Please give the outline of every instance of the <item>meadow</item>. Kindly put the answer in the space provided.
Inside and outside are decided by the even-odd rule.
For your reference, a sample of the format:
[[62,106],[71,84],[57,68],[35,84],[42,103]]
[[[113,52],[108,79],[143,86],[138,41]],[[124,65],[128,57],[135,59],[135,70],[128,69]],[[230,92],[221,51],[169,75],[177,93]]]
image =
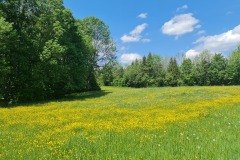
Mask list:
[[22,159],[26,160],[43,159],[82,159],[86,160],[91,159],[154,159],[184,159],[182,160],[193,159],[236,160],[240,158],[240,86],[219,86],[217,87],[183,87],[173,88],[169,87],[157,88],[144,88],[138,89],[110,87],[103,87],[101,91],[84,93],[71,95],[65,99],[56,101],[14,106],[8,108],[0,107],[0,160]]

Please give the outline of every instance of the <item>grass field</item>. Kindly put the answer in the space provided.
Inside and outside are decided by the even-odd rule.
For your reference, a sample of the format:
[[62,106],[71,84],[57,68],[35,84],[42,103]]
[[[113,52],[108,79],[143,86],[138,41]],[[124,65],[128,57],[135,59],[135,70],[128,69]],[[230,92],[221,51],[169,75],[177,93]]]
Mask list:
[[164,159],[197,159],[236,160],[240,159],[240,87],[236,86],[228,87],[200,87],[156,88],[138,89],[124,88],[102,87],[103,90],[98,92],[89,92],[71,96],[60,101],[18,106],[14,106],[11,108],[0,108],[0,160],[22,159],[26,160],[41,159],[79,159],[83,160],[94,159],[155,159],[159,160]]

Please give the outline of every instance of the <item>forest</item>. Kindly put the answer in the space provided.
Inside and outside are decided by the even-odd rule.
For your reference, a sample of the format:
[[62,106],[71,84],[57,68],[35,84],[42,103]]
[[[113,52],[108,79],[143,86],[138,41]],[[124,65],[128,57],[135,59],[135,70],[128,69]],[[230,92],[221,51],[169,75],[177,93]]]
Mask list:
[[227,57],[219,53],[213,54],[208,51],[204,51],[199,55],[193,58],[182,58],[182,60],[178,60],[174,57],[170,58],[160,57],[159,55],[150,53],[139,60],[134,61],[131,65],[123,67],[117,60],[116,53],[117,49],[108,27],[101,19],[94,17],[87,17],[83,19],[75,19],[70,10],[64,7],[62,0],[47,0],[21,1],[15,0],[9,1],[1,0],[0,7],[0,93],[1,102],[14,103],[21,102],[38,101],[61,98],[68,94],[86,91],[100,90],[100,85],[111,86],[134,87],[149,87],[153,86],[157,87],[168,86],[185,86],[232,85],[240,85],[240,46]]
[[93,17],[87,17],[81,20],[74,18],[70,10],[64,7],[62,0],[36,0],[32,1],[24,0],[25,1],[13,0],[9,1],[1,0],[0,3],[0,83],[0,93],[1,101],[8,103],[24,102],[44,100],[60,98],[67,94],[92,90],[99,90],[100,88],[96,81],[95,72],[98,68],[106,64],[115,59],[115,45],[110,36],[110,32],[107,25],[100,19]]
[[238,85],[240,84],[240,47],[239,45],[235,51],[234,51],[227,57],[218,52],[214,54],[206,50],[194,57],[187,58],[184,56],[177,59],[176,57],[166,58],[168,57],[161,57],[156,54],[149,53],[147,57],[145,56],[140,60],[136,60],[130,65],[125,68],[118,63],[110,63],[100,70],[98,74],[100,84],[108,86],[113,86],[136,87],[136,88],[143,87],[152,87],[173,86],[171,87],[180,86],[195,86]]

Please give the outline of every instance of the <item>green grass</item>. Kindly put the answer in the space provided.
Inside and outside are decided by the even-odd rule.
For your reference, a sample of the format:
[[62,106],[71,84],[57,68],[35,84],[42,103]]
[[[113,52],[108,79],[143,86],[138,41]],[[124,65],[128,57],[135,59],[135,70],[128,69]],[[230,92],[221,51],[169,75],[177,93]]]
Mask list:
[[14,106],[11,108],[0,108],[0,159],[75,159],[167,159],[191,159],[236,160],[240,159],[240,93],[240,87],[233,86],[231,87],[204,87],[154,88],[137,89],[125,88],[103,87],[103,91],[82,93],[60,101],[18,106]]
[[215,111],[210,112],[208,116],[196,120],[196,119],[189,122],[182,122],[170,125],[161,130],[156,131],[136,130],[129,131],[121,134],[112,132],[96,132],[89,134],[93,136],[97,134],[102,136],[95,141],[87,141],[84,135],[79,134],[71,138],[69,142],[66,145],[66,149],[76,148],[75,153],[78,158],[83,159],[87,158],[92,159],[190,159],[197,159],[236,160],[240,159],[240,142],[239,138],[240,132],[240,107],[236,107],[230,108],[225,108]]

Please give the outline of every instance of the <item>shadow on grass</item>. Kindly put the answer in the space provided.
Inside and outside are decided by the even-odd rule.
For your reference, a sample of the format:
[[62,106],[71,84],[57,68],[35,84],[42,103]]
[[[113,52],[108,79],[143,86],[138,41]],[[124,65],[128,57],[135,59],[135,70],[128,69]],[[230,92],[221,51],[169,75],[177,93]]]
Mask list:
[[99,91],[91,91],[79,93],[70,94],[60,99],[55,99],[43,101],[39,101],[26,103],[21,103],[13,104],[1,103],[0,101],[0,108],[15,108],[20,106],[29,107],[35,105],[43,105],[50,102],[67,102],[79,100],[80,100],[84,101],[82,100],[97,98],[108,95],[108,94],[113,93],[108,91],[103,90]]

